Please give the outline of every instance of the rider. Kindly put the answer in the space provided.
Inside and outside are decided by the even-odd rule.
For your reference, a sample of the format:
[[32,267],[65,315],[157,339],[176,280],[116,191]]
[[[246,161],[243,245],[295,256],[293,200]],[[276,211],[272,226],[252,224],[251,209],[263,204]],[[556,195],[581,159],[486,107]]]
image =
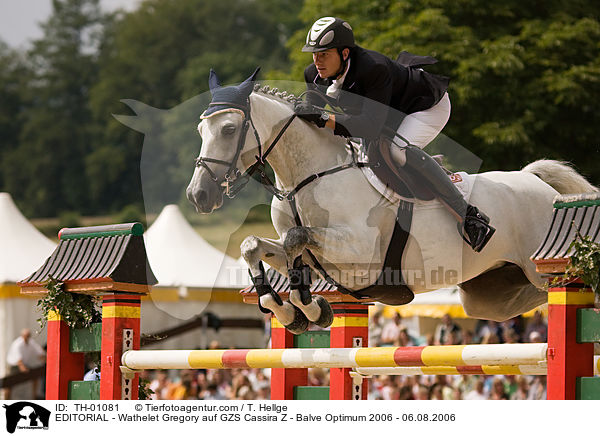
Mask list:
[[[489,224],[489,218],[473,206],[468,204],[441,167],[422,149],[438,135],[448,121],[450,113],[450,102],[447,92],[448,78],[427,73],[417,67],[437,62],[434,58],[417,56],[403,51],[395,62],[379,53],[355,45],[352,27],[341,18],[325,17],[315,22],[308,33],[302,52],[313,52],[313,62],[305,69],[304,74],[308,89],[319,92],[321,97],[309,92],[307,100],[296,103],[295,111],[298,116],[322,128],[327,127],[333,130],[334,134],[346,137],[359,137],[371,141],[377,141],[390,126],[398,126],[393,129],[391,155],[396,164],[418,175],[421,182],[436,194],[462,224],[465,239],[475,251],[480,251],[490,239],[495,230]],[[343,108],[345,113],[337,116],[318,109],[328,102]],[[388,111],[389,107],[397,110]]]

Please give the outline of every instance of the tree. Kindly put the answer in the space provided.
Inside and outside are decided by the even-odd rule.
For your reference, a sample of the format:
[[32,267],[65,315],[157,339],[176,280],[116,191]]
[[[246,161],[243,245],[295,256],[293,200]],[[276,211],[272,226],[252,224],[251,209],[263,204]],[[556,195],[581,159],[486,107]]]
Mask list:
[[28,67],[22,54],[9,48],[4,42],[0,41],[0,191],[6,191],[9,184],[5,179],[7,170],[6,157],[19,146],[19,137],[23,122],[23,113],[25,109],[24,95],[31,72]]
[[84,168],[84,160],[91,148],[91,115],[88,105],[89,89],[96,80],[96,49],[103,19],[98,4],[98,0],[53,0],[53,12],[49,20],[42,25],[44,37],[36,41],[28,55],[33,71],[26,96],[27,109],[23,114],[23,125],[19,139],[19,147],[9,151],[5,157],[5,185],[17,198],[26,199],[21,206],[26,214],[41,216],[53,216],[62,210],[79,210],[86,213],[92,209],[88,201],[87,186]]

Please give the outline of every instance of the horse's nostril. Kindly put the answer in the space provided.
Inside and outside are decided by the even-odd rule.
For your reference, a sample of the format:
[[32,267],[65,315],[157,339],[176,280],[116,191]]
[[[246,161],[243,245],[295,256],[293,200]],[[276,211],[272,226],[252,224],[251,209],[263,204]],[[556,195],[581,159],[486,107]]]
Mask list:
[[186,196],[190,202],[196,206],[196,207],[200,206],[200,207],[205,205],[208,199],[208,193],[204,190],[195,191],[195,190],[189,187],[186,191]]
[[200,191],[197,195],[196,201],[198,205],[205,204],[208,198],[208,195],[206,191]]

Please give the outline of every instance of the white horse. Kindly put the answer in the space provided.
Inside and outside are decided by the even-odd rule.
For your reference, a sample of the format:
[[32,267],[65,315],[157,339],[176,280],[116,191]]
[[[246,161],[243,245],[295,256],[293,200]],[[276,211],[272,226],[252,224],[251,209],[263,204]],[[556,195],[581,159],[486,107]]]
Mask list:
[[[300,285],[291,291],[289,301],[281,301],[266,281],[262,260],[286,276],[290,268],[299,276],[308,274],[306,264],[310,265],[310,274],[333,277],[340,287],[352,291],[360,290],[376,282],[382,272],[399,210],[399,203],[388,200],[369,183],[362,170],[354,165],[343,138],[294,117],[290,99],[252,87],[256,73],[238,87],[221,88],[215,74],[211,72],[210,86],[214,98],[198,127],[203,142],[195,170],[186,195],[200,213],[209,213],[222,205],[224,194],[244,171],[257,164],[256,156],[265,156],[275,175],[274,196],[271,208],[273,224],[280,238],[276,240],[250,236],[240,245],[259,292],[261,310],[272,311],[281,323],[294,333],[303,332],[310,321],[325,327],[332,322],[331,307],[322,297],[310,298],[305,291],[309,283],[306,276],[298,278]],[[437,201],[413,201],[410,233],[401,257],[403,286],[398,286],[398,292],[421,293],[459,284],[461,303],[467,314],[472,317],[502,321],[530,310],[547,301],[547,293],[543,291],[545,281],[537,272],[530,256],[543,240],[550,223],[553,199],[558,194],[591,192],[598,190],[567,164],[550,160],[539,160],[528,165],[520,171],[483,173],[471,176],[470,202],[488,215],[497,232],[481,253],[476,253],[463,241],[457,231],[455,218]],[[345,169],[315,178],[311,176],[346,164]],[[395,302],[387,296],[380,301],[398,304],[413,298],[404,296]],[[307,179],[316,179],[304,185]]]

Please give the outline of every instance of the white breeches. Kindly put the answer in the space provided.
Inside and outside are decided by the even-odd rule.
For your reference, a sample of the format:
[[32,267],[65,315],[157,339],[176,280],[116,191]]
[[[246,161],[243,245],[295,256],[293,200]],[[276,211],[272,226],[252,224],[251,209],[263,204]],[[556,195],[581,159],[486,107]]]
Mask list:
[[446,124],[449,119],[451,110],[451,105],[448,93],[446,93],[437,104],[426,110],[410,114],[406,116],[398,128],[397,133],[400,137],[397,136],[393,141],[396,145],[403,146],[408,145],[401,138],[405,139],[409,143],[422,149],[434,139],[439,134]]

